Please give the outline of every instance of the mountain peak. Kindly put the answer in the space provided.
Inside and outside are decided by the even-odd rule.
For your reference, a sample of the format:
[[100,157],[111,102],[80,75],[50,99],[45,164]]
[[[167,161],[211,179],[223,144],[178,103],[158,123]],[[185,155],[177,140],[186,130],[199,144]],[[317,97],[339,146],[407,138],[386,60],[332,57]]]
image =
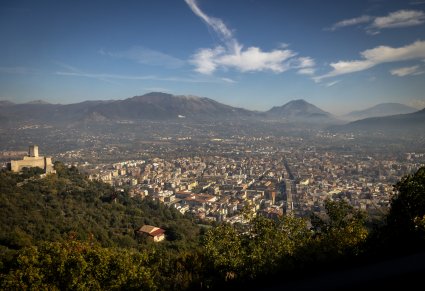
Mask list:
[[40,99],[41,100],[35,100],[24,103],[26,104],[41,104],[43,105],[50,104],[50,103]]
[[295,99],[297,100],[292,100],[285,104],[281,106],[274,107],[265,113],[274,118],[284,119],[292,121],[307,123],[335,123],[336,119],[329,113],[308,102],[303,99]]
[[303,99],[295,99],[293,100],[292,100],[285,104],[310,104],[310,103]]
[[143,95],[135,96],[127,99],[125,100],[134,101],[146,101],[160,99],[158,100],[170,99],[174,97],[174,95],[166,93],[160,92],[151,92]]
[[415,134],[419,131],[423,131],[425,124],[425,107],[424,109],[411,113],[390,115],[390,116],[371,117],[354,121],[342,126],[336,128],[337,130],[350,131],[377,132],[375,131],[390,133]]
[[167,93],[159,92],[152,92],[139,96],[135,96],[126,100],[130,101],[141,102],[157,103],[166,102],[191,102],[195,101],[199,102],[200,101],[209,98],[203,98],[193,95],[175,95]]
[[353,111],[343,116],[348,119],[355,120],[363,119],[371,117],[380,117],[400,114],[404,114],[411,113],[417,111],[416,109],[403,104],[397,103],[382,103],[363,110]]
[[270,109],[267,113],[277,114],[282,115],[292,115],[297,114],[306,115],[315,114],[330,115],[329,113],[324,111],[316,106],[308,102],[303,99],[295,99],[297,100],[292,100],[285,104],[281,106],[276,106]]

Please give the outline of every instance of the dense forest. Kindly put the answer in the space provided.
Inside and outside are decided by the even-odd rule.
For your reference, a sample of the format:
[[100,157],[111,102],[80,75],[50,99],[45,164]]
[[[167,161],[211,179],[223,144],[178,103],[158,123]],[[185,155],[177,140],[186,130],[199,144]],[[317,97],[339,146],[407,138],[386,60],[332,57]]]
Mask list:
[[[308,219],[285,216],[275,221],[260,216],[252,217],[249,212],[245,213],[249,225],[233,225],[223,224],[212,226],[200,224],[191,217],[182,215],[177,211],[157,202],[129,197],[126,192],[117,192],[107,184],[88,180],[77,169],[55,162],[56,173],[41,177],[38,169],[28,169],[19,174],[4,171],[0,171],[0,288],[6,290],[46,289],[73,290],[80,289],[171,290],[229,288],[249,287],[255,289],[266,286],[280,286],[283,279],[289,281],[309,274],[372,264],[379,261],[425,252],[425,167],[405,177],[395,185],[396,194],[393,198],[389,213],[380,221],[371,222],[367,216],[343,201],[326,201],[326,217],[313,216]],[[136,234],[136,230],[145,224],[155,225],[165,230],[166,238],[164,242],[154,243]],[[387,285],[399,279],[395,276],[385,279]]]

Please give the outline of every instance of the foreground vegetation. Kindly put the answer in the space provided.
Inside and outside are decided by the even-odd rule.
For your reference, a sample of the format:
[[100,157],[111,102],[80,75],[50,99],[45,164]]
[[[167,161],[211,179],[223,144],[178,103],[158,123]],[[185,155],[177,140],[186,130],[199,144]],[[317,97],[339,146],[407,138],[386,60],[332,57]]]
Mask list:
[[[251,222],[247,225],[232,225],[223,224],[207,229],[194,223],[193,219],[161,204],[129,197],[124,193],[117,193],[109,186],[102,183],[89,181],[74,168],[69,169],[56,162],[57,174],[38,179],[36,170],[30,170],[18,175],[5,171],[0,173],[0,192],[1,206],[0,219],[1,289],[57,289],[61,290],[87,289],[164,290],[187,289],[206,289],[224,287],[256,286],[256,283],[273,280],[278,273],[281,280],[283,272],[289,276],[300,270],[307,272],[319,266],[324,268],[368,262],[409,252],[413,253],[425,250],[425,168],[421,168],[413,175],[407,176],[394,186],[398,193],[392,200],[390,212],[382,221],[371,226],[366,216],[343,201],[326,201],[326,217],[313,216],[308,220],[291,217],[283,217],[279,220],[272,220],[261,217],[246,217]],[[143,224],[150,224],[165,228],[167,236],[166,242],[155,244],[134,234],[135,230]]]

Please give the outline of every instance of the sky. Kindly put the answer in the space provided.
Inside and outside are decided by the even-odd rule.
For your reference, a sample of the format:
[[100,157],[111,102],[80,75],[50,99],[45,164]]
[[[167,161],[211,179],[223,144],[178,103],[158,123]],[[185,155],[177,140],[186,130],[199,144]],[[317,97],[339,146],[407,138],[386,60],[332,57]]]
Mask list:
[[52,103],[68,104],[89,100],[123,99],[156,91],[180,95],[193,95],[207,97],[229,105],[263,111],[295,99],[303,99],[337,115],[387,102],[398,102],[421,109],[425,106],[425,0],[344,0],[336,1],[320,0],[131,0],[0,0],[0,99],[21,103],[39,99]]

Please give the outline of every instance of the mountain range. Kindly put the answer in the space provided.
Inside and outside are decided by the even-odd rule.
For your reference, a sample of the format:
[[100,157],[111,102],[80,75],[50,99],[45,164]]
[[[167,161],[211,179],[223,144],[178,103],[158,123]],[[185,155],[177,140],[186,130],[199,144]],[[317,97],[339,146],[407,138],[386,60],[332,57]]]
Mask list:
[[412,113],[418,110],[417,109],[398,103],[382,103],[363,110],[353,111],[343,116],[344,119],[351,120],[358,120],[373,117],[380,117],[394,115]]
[[[152,92],[147,94],[133,97],[122,100],[94,101],[86,101],[78,103],[64,105],[58,104],[52,104],[39,100],[19,105],[9,101],[0,101],[0,120],[2,124],[9,124],[17,122],[42,122],[58,124],[101,123],[127,120],[136,121],[151,120],[155,121],[168,120],[208,121],[223,120],[236,120],[275,121],[284,123],[309,125],[322,128],[334,125],[340,125],[344,123],[329,113],[304,100],[293,100],[281,106],[276,106],[265,112],[253,111],[223,104],[209,98],[193,96],[179,96],[158,92]],[[388,128],[392,126],[399,128],[403,127],[410,128],[422,124],[425,118],[422,110],[414,113],[384,117],[377,117],[349,123],[338,128],[346,130],[357,130],[383,127]],[[369,109],[348,114],[353,118],[357,116],[367,116],[373,114],[377,116],[391,114],[392,112],[401,113],[414,111],[414,109],[403,105],[390,103],[378,105]]]
[[194,120],[253,119],[277,119],[289,122],[302,122],[307,123],[312,122],[317,123],[318,118],[325,123],[331,123],[336,119],[330,114],[303,100],[292,101],[280,107],[274,107],[268,111],[264,112],[252,111],[223,104],[209,98],[193,96],[179,96],[158,92],[152,92],[147,94],[121,100],[97,101],[86,101],[78,103],[65,105],[57,104],[51,104],[38,100],[38,101],[21,104],[17,104],[7,101],[0,102],[0,117],[11,122],[18,121],[38,121],[59,123],[63,122],[119,120],[162,120],[185,119]]
[[425,108],[423,109],[412,113],[404,114],[400,114],[388,116],[380,117],[374,117],[358,120],[347,124],[342,126],[337,127],[338,130],[346,132],[349,131],[358,131],[371,132],[392,133],[407,132],[419,135],[423,135],[425,132]]

